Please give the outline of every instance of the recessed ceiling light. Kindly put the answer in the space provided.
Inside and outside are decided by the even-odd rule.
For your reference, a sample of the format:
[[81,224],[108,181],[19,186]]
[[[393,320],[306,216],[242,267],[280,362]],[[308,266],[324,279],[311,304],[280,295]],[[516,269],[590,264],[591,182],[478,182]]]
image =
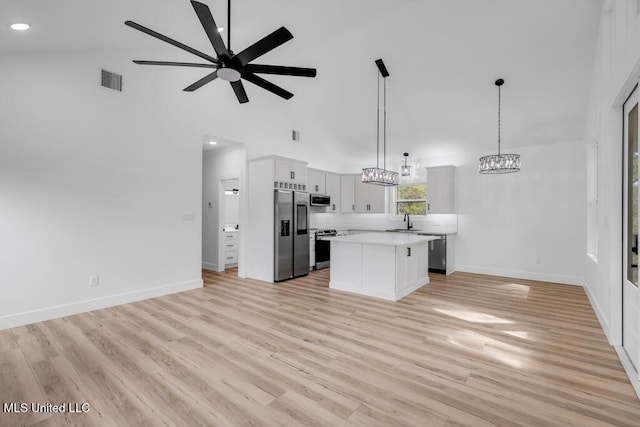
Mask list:
[[209,145],[217,145],[217,142],[215,141],[209,141]]
[[29,29],[30,27],[30,25],[25,23],[15,23],[10,25],[10,28],[17,31],[24,31]]

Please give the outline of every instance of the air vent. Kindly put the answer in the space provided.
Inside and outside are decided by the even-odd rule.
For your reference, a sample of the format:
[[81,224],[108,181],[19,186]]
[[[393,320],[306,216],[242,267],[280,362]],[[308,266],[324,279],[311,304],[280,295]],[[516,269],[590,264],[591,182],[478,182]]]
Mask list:
[[116,90],[122,92],[122,75],[107,71],[103,69],[101,72],[101,76],[102,86],[110,89]]

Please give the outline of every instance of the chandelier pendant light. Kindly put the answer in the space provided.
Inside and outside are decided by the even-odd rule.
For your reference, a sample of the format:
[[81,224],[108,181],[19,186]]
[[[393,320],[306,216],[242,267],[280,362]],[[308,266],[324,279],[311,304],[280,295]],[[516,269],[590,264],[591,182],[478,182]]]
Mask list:
[[412,167],[411,166],[407,164],[407,159],[409,155],[409,153],[404,152],[403,155],[405,160],[403,166],[401,166],[401,176],[410,176]]
[[499,79],[494,83],[498,88],[498,155],[492,155],[484,156],[479,159],[479,173],[484,174],[501,174],[519,172],[521,167],[520,154],[501,154],[501,87],[504,83],[504,79]]
[[[377,126],[376,135],[377,148],[376,155],[376,167],[364,168],[362,174],[362,182],[365,183],[384,186],[397,186],[399,183],[399,175],[397,172],[386,170],[386,78],[390,75],[381,58],[375,61],[379,71],[377,91],[378,95],[377,100],[377,118],[376,122]],[[383,78],[383,85],[384,89],[383,96],[383,166],[384,167],[380,168],[379,158],[380,136],[380,74]]]

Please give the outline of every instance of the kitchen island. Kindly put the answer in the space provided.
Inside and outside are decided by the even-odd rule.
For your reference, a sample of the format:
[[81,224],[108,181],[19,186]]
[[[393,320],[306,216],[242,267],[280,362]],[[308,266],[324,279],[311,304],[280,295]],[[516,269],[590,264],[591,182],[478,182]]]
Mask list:
[[331,244],[331,253],[330,288],[389,300],[396,301],[428,283],[428,242],[439,238],[435,236],[427,236],[404,233],[388,232],[390,233],[369,233],[335,237],[330,238]]

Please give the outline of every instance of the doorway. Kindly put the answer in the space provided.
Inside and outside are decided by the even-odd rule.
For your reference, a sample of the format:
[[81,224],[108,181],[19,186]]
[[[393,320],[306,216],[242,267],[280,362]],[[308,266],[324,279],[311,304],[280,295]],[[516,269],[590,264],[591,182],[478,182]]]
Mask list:
[[223,231],[219,240],[219,271],[237,267],[238,265],[239,243],[240,203],[240,178],[220,179],[219,193],[219,228]]
[[637,374],[640,367],[640,298],[638,264],[638,250],[639,218],[638,202],[640,198],[639,174],[639,143],[638,139],[639,129],[639,92],[637,85],[623,107],[624,151],[623,170],[623,263],[622,296],[622,347],[635,369]]

